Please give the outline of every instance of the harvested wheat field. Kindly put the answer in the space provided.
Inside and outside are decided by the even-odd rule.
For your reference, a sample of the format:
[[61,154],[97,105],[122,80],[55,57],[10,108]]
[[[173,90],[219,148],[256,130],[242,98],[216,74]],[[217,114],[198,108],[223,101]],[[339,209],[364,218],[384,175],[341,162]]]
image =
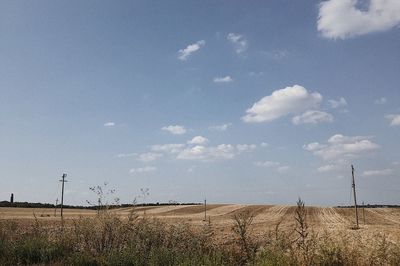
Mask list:
[[[326,231],[338,233],[351,234],[357,233],[363,236],[372,236],[377,233],[383,233],[394,240],[400,238],[400,208],[365,208],[365,210],[359,209],[359,216],[360,230],[351,230],[355,223],[354,209],[350,208],[318,207],[307,207],[307,223],[310,229],[318,233]],[[285,231],[291,231],[294,227],[296,206],[267,205],[211,204],[213,205],[207,205],[207,210],[206,214],[207,220],[219,235],[222,239],[226,237],[231,233],[231,228],[233,224],[233,217],[238,214],[247,212],[253,215],[252,232],[256,235],[261,235],[267,232],[275,230],[276,226]],[[173,205],[171,206],[151,206],[132,208],[127,208],[113,209],[110,212],[122,218],[127,218],[132,212],[140,218],[155,218],[168,223],[186,223],[196,227],[204,226],[205,222],[204,220],[205,210],[204,205]],[[49,224],[59,221],[59,210],[57,210],[57,217],[54,216],[54,209],[28,208],[0,208],[0,219],[8,219],[18,221],[27,224],[35,219],[44,223]],[[73,219],[77,219],[81,217],[92,217],[96,216],[97,212],[92,210],[78,209],[64,209],[64,216],[67,222]]]

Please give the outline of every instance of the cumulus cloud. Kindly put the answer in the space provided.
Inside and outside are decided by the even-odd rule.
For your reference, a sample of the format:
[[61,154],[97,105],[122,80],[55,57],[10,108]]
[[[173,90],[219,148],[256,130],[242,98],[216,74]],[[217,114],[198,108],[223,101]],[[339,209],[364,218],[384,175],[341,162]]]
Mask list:
[[347,159],[356,158],[369,153],[375,151],[381,147],[379,145],[371,141],[371,137],[365,136],[345,136],[341,134],[337,134],[328,139],[327,144],[319,144],[318,142],[314,142],[303,146],[304,149],[311,152],[315,155],[325,160],[332,161],[338,161]]
[[196,160],[211,161],[225,159],[231,159],[235,157],[235,151],[234,147],[230,144],[221,144],[214,147],[206,147],[201,145],[197,145],[193,147],[189,147],[183,150],[177,155],[177,159],[184,160]]
[[390,115],[386,115],[385,117],[390,120],[390,125],[393,126],[400,126],[400,114],[388,114]]
[[230,42],[234,44],[236,53],[239,54],[240,54],[246,51],[248,46],[248,42],[247,41],[244,37],[243,35],[233,33],[229,33],[227,36],[227,38]]
[[170,126],[165,126],[161,128],[162,130],[170,132],[172,134],[177,135],[181,135],[186,133],[186,130],[184,126],[178,125],[168,125]]
[[400,1],[396,0],[370,0],[366,10],[362,10],[357,7],[358,1],[356,0],[330,0],[322,2],[319,6],[319,13],[317,27],[324,37],[335,39],[343,39],[375,32],[385,31],[397,26],[400,25]]
[[233,82],[233,79],[228,75],[228,76],[220,77],[216,77],[212,80],[216,83],[228,83]]
[[374,103],[380,105],[386,104],[387,102],[387,98],[383,97],[380,98],[375,100]]
[[314,110],[309,110],[302,114],[294,117],[292,119],[293,124],[297,125],[302,124],[315,124],[327,122],[333,122],[333,116],[330,114],[322,111]]
[[312,108],[318,107],[322,99],[322,95],[316,92],[310,93],[303,87],[295,84],[294,86],[274,91],[271,95],[264,97],[253,105],[251,108],[247,109],[246,115],[242,117],[243,122],[251,123],[268,122],[290,114],[298,114]]
[[190,144],[194,144],[203,145],[208,143],[209,141],[208,139],[202,136],[196,136],[194,137],[186,143]]
[[113,122],[107,122],[102,125],[105,127],[111,127],[115,126],[115,123]]
[[186,61],[191,54],[197,51],[204,46],[205,46],[205,41],[203,40],[201,40],[189,45],[185,48],[178,51],[178,59],[182,61]]
[[210,126],[209,128],[210,130],[219,131],[225,131],[233,124],[229,123],[225,123],[225,124]]
[[347,102],[345,98],[342,97],[338,100],[332,100],[334,99],[328,100],[328,101],[330,105],[331,108],[335,109],[340,107],[344,107],[347,106]]
[[133,173],[142,173],[153,172],[157,170],[157,168],[152,166],[148,166],[146,167],[133,168],[128,172]]
[[254,165],[260,167],[264,167],[274,169],[276,171],[280,172],[284,172],[288,170],[289,170],[290,167],[286,165],[282,165],[280,162],[268,161],[257,161],[259,162],[255,162]]
[[394,169],[384,169],[380,170],[368,170],[363,172],[362,175],[363,176],[385,176],[392,175],[394,171],[392,170]]
[[163,154],[157,153],[150,152],[146,153],[143,153],[138,156],[138,160],[144,162],[148,162],[153,161],[163,156]]

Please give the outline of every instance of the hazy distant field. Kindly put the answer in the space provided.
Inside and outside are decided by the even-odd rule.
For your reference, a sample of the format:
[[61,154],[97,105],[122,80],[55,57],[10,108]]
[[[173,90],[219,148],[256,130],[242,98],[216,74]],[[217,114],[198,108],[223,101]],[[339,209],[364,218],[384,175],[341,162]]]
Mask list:
[[[233,222],[232,217],[239,212],[251,211],[255,216],[253,224],[253,229],[255,233],[262,233],[274,229],[278,222],[281,229],[289,230],[293,228],[295,222],[294,217],[296,207],[292,206],[268,205],[229,205],[216,204],[207,206],[207,220],[209,219],[214,228],[223,236],[230,233],[231,226]],[[350,229],[355,222],[354,213],[353,209],[321,207],[307,207],[308,215],[307,220],[310,227],[315,231],[320,232],[325,230],[338,232],[340,231],[352,233],[355,231]],[[362,235],[370,235],[379,232],[386,233],[389,237],[400,236],[400,208],[365,208],[365,225],[363,217],[363,210],[359,209],[359,220],[361,229],[356,231]],[[154,217],[167,222],[186,222],[195,226],[199,226],[204,224],[204,205],[182,206],[138,207],[133,210],[141,217]],[[55,221],[59,220],[60,210],[57,210],[57,217],[54,217],[54,209],[16,208],[0,208],[0,219],[12,219],[28,222],[36,216],[40,221],[47,222]],[[64,215],[67,220],[74,218],[95,216],[97,212],[92,210],[70,209],[64,209]],[[133,208],[122,208],[111,211],[121,217],[127,217]]]

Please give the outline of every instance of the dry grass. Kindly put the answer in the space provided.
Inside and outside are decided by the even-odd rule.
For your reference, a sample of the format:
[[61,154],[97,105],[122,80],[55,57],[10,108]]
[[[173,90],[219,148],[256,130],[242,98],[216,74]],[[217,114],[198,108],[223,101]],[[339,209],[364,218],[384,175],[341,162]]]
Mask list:
[[361,230],[351,230],[352,220],[352,210],[331,208],[305,207],[300,203],[297,207],[284,206],[220,205],[211,205],[207,213],[210,220],[204,223],[203,219],[202,206],[169,206],[131,209],[107,210],[97,215],[95,211],[81,210],[65,210],[66,225],[62,232],[58,218],[46,216],[53,213],[51,209],[28,209],[0,208],[0,264],[10,265],[25,264],[96,265],[292,265],[400,265],[400,209],[369,209],[366,213],[366,226],[361,222]]

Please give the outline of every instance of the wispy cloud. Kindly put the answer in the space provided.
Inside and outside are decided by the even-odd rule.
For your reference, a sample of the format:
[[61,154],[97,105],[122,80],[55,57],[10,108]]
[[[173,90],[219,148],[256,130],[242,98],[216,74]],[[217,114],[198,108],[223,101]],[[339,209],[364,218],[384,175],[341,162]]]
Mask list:
[[265,97],[253,104],[253,106],[246,111],[246,115],[242,117],[242,121],[249,123],[269,122],[284,116],[291,114],[297,114],[312,108],[318,107],[322,99],[322,95],[316,92],[310,93],[303,87],[295,84],[294,86],[274,91],[271,95]]
[[360,1],[352,0],[330,0],[322,2],[319,6],[319,13],[317,27],[324,37],[335,39],[343,39],[375,32],[385,31],[400,25],[400,1],[394,0],[383,1],[381,0],[370,0],[366,11],[357,8],[356,4]]
[[163,130],[175,135],[182,135],[186,133],[186,130],[184,126],[178,125],[168,125],[170,126],[165,126],[161,128]]
[[139,154],[136,153],[120,153],[122,154],[118,154],[117,157],[120,158],[124,158],[136,156]]
[[382,169],[380,170],[368,170],[363,172],[362,175],[363,176],[385,176],[392,175],[394,173],[393,169]]
[[225,124],[216,125],[212,126],[209,127],[210,130],[219,131],[225,131],[233,124],[229,123],[225,123]]
[[286,165],[282,165],[280,162],[268,161],[257,161],[259,162],[255,162],[254,165],[260,167],[264,167],[274,169],[276,171],[280,172],[284,172],[290,169],[290,167]]
[[236,149],[237,149],[239,153],[244,152],[252,151],[253,150],[257,148],[258,147],[254,144],[238,144],[236,145]]
[[317,124],[327,122],[333,122],[333,116],[330,114],[323,111],[313,110],[309,110],[302,114],[294,117],[292,119],[293,124],[297,125],[304,124]]
[[157,170],[157,168],[152,166],[147,166],[147,167],[131,168],[129,172],[133,174],[136,173],[142,173],[153,172]]
[[400,126],[400,114],[390,114],[385,116],[386,118],[386,119],[390,120],[390,125],[393,126]]
[[149,153],[143,153],[138,155],[138,160],[144,162],[150,162],[155,160],[163,156],[163,154],[151,152],[147,152]]
[[338,108],[347,106],[347,102],[345,98],[343,97],[342,97],[338,100],[332,100],[334,99],[328,100],[328,101],[330,105],[330,106],[332,109],[336,109]]
[[203,40],[201,40],[189,45],[185,48],[178,51],[178,59],[182,61],[186,61],[190,55],[197,51],[204,46],[205,46],[206,42]]
[[383,97],[380,98],[375,100],[374,103],[380,105],[386,104],[387,102],[387,98]]
[[248,46],[248,42],[244,36],[239,34],[234,33],[230,33],[227,35],[227,39],[235,46],[235,50],[237,54],[240,54],[246,51]]
[[115,126],[115,123],[113,122],[107,122],[102,125],[105,127],[111,127]]
[[153,145],[151,146],[151,150],[157,152],[161,152],[173,154],[179,153],[185,146],[185,144],[163,144],[159,145]]
[[216,83],[229,83],[235,81],[229,76],[225,76],[223,77],[216,77],[212,80]]

